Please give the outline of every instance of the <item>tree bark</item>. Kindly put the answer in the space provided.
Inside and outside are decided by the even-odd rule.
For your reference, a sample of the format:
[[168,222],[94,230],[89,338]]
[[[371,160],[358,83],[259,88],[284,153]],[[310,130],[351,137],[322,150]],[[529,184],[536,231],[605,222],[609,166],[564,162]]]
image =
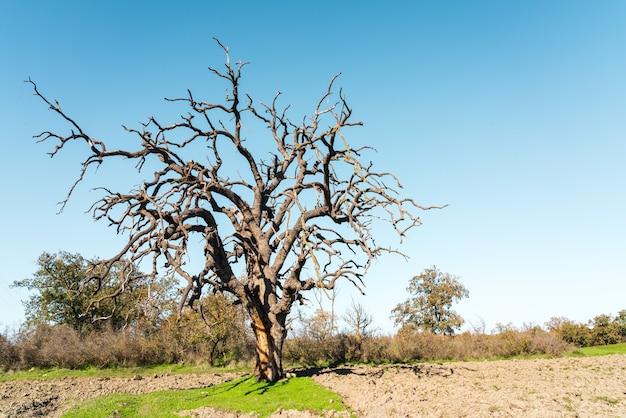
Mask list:
[[285,328],[277,321],[272,321],[263,313],[251,312],[252,326],[256,341],[256,358],[255,375],[259,381],[275,382],[284,377],[282,362],[282,351],[285,334]]

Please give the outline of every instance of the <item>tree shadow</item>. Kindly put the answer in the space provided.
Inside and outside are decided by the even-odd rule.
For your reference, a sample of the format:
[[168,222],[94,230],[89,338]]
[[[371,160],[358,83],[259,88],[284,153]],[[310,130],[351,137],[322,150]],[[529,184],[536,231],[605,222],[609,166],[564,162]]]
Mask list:
[[454,373],[454,368],[441,364],[389,364],[385,365],[361,365],[334,367],[315,367],[295,369],[289,371],[299,377],[310,377],[331,374],[342,376],[350,375],[367,376],[365,377],[379,378],[383,377],[385,373],[397,371],[406,371],[411,372],[419,378],[435,376],[444,377],[451,377]]
[[[222,390],[216,391],[212,394],[210,395],[214,395],[230,391],[235,389],[242,384],[254,378],[255,377],[252,376],[248,377],[242,377],[226,382],[228,384],[224,384],[224,388]],[[212,384],[208,387],[213,386]]]
[[352,368],[348,367],[328,367],[324,368],[320,367],[309,367],[311,368],[294,369],[289,372],[293,373],[297,377],[310,377],[327,374],[347,375],[354,374],[360,374],[355,372]]
[[274,386],[278,384],[284,384],[284,381],[272,382],[257,382],[255,376],[250,376],[248,377],[243,377],[236,380],[230,381],[228,385],[225,385],[223,389],[215,392],[211,395],[214,395],[234,390],[244,383],[249,383],[252,379],[255,383],[259,383],[260,385],[242,393],[245,395],[256,394],[263,395],[268,391]]
[[261,386],[250,390],[246,392],[245,391],[245,395],[249,395],[254,393],[260,395],[262,395],[269,391],[273,387],[278,384],[283,384],[284,382],[279,381],[277,382],[267,382],[265,383]]

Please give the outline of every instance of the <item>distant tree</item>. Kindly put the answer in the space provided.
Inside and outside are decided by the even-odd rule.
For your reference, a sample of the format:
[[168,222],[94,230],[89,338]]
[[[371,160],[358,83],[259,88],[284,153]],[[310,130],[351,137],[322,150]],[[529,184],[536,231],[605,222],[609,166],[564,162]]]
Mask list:
[[487,326],[486,322],[483,317],[478,317],[476,321],[474,322],[470,322],[471,330],[472,328],[472,333],[478,335],[482,335],[486,333],[486,330]]
[[[44,252],[37,261],[38,269],[31,277],[13,282],[13,287],[24,288],[32,292],[24,303],[28,323],[66,324],[81,333],[100,328],[106,323],[114,329],[118,329],[141,319],[153,319],[163,314],[169,302],[175,297],[172,279],[163,279],[153,280],[137,270],[120,269],[122,263],[114,265],[101,282],[90,280],[89,268],[97,261],[85,259],[82,255],[65,252],[51,253]],[[98,285],[103,291],[111,292],[118,289],[121,282],[125,282],[127,291],[119,293],[113,297],[101,298],[93,296]]]
[[552,317],[546,324],[546,328],[551,332],[555,332],[566,342],[579,346],[603,345],[617,343],[626,339],[626,310],[622,310],[614,317],[606,314],[598,315],[586,323],[578,323],[563,317]]
[[370,336],[372,333],[372,326],[373,320],[372,316],[367,313],[362,305],[358,304],[353,301],[350,307],[344,315],[344,322],[347,324],[350,331],[357,339],[359,341],[366,337]]
[[626,340],[626,310],[622,310],[620,311],[619,311],[615,319],[619,332],[620,336],[621,336],[622,340]]
[[614,344],[621,341],[620,328],[618,322],[613,319],[610,315],[603,314],[595,317],[591,322],[592,329],[591,330],[591,337],[592,345],[599,345]]
[[590,345],[592,338],[590,328],[584,324],[578,323],[564,317],[553,317],[545,324],[548,331],[553,332],[560,336],[560,338],[566,342],[580,347]]
[[545,324],[546,329],[551,332],[558,332],[563,325],[569,322],[571,322],[568,318],[560,316],[554,316],[549,319]]
[[453,303],[469,296],[469,292],[459,281],[457,277],[440,271],[434,266],[424,270],[421,274],[412,278],[407,289],[411,297],[393,309],[392,315],[397,325],[410,326],[436,334],[452,335],[465,322],[460,315],[452,310]]
[[518,330],[516,326],[512,323],[510,322],[506,323],[502,323],[498,322],[494,325],[493,331],[492,329],[492,334],[500,334],[517,332]]
[[315,311],[310,317],[301,316],[300,321],[302,325],[302,330],[304,335],[318,341],[322,341],[336,334],[337,329],[335,325],[336,319],[331,311],[320,308]]

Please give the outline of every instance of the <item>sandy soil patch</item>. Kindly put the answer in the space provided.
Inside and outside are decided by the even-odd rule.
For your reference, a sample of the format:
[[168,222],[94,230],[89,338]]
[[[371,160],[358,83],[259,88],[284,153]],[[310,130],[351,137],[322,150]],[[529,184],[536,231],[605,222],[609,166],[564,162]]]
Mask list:
[[626,417],[626,356],[615,355],[602,357],[491,361],[487,362],[463,362],[444,364],[428,364],[412,366],[381,366],[377,367],[359,366],[318,371],[313,377],[316,381],[340,394],[344,400],[360,417],[479,417],[484,416],[507,417]]
[[243,375],[232,373],[222,374],[184,375],[155,375],[147,377],[123,378],[67,378],[56,380],[20,380],[0,383],[0,417],[58,417],[66,410],[80,401],[102,395],[117,393],[139,394],[161,390],[197,388],[221,383]]

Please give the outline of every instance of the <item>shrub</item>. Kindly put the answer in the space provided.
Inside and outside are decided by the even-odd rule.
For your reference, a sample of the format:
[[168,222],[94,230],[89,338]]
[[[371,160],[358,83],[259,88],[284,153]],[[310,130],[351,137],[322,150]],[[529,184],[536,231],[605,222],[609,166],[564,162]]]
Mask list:
[[190,309],[185,311],[179,320],[173,316],[169,318],[164,322],[161,333],[170,340],[170,346],[179,349],[178,356],[205,362],[212,365],[225,364],[243,358],[249,358],[254,352],[254,338],[246,322],[246,314],[240,305],[235,305],[225,296],[220,293],[203,297],[199,302],[199,308],[197,312]]
[[621,341],[626,341],[626,311],[620,311],[614,318],[608,315],[599,315],[587,324],[577,323],[566,318],[558,317],[552,318],[545,324],[549,331],[555,333],[566,342],[580,347],[611,344],[617,343]]
[[[120,330],[105,329],[83,334],[66,325],[53,326],[41,324],[20,331],[13,343],[4,335],[0,335],[0,368],[9,369],[18,369],[34,367],[58,367],[69,368],[131,366],[183,362],[209,362],[214,352],[212,346],[200,338],[196,340],[181,338],[173,331],[175,327],[164,326],[155,330],[151,329],[147,331],[137,327]],[[223,349],[235,351],[223,351],[222,364],[237,361],[243,361],[251,358],[253,347],[248,340],[233,341]],[[229,347],[239,344],[236,350]]]
[[0,333],[0,370],[2,370],[10,368],[10,365],[17,363],[17,355],[15,347],[13,343],[10,339],[8,335]]
[[392,336],[372,336],[363,338],[359,345],[354,335],[341,334],[320,340],[304,336],[287,339],[285,353],[285,361],[302,365],[316,365],[337,364],[345,362],[362,362],[375,363],[398,362],[411,362],[421,360],[462,360],[510,357],[521,355],[530,355],[545,354],[557,356],[565,352],[570,346],[554,334],[535,328],[524,331],[512,330],[492,335],[464,333],[457,336],[448,336],[419,331],[412,327],[404,327]]
[[568,321],[563,324],[557,331],[563,340],[569,343],[573,344],[577,346],[587,346],[592,344],[591,331],[587,326],[583,324],[579,324],[572,321]]
[[362,348],[360,360],[367,363],[384,363],[390,361],[390,355],[389,350],[391,339],[389,336],[378,336],[376,337],[369,337],[364,339],[361,346]]
[[285,342],[283,353],[285,363],[290,363],[309,366],[326,365],[334,365],[342,363],[348,360],[347,355],[347,347],[345,334],[339,334],[341,335],[329,336],[322,338],[315,338],[304,336],[292,338],[288,338]]

